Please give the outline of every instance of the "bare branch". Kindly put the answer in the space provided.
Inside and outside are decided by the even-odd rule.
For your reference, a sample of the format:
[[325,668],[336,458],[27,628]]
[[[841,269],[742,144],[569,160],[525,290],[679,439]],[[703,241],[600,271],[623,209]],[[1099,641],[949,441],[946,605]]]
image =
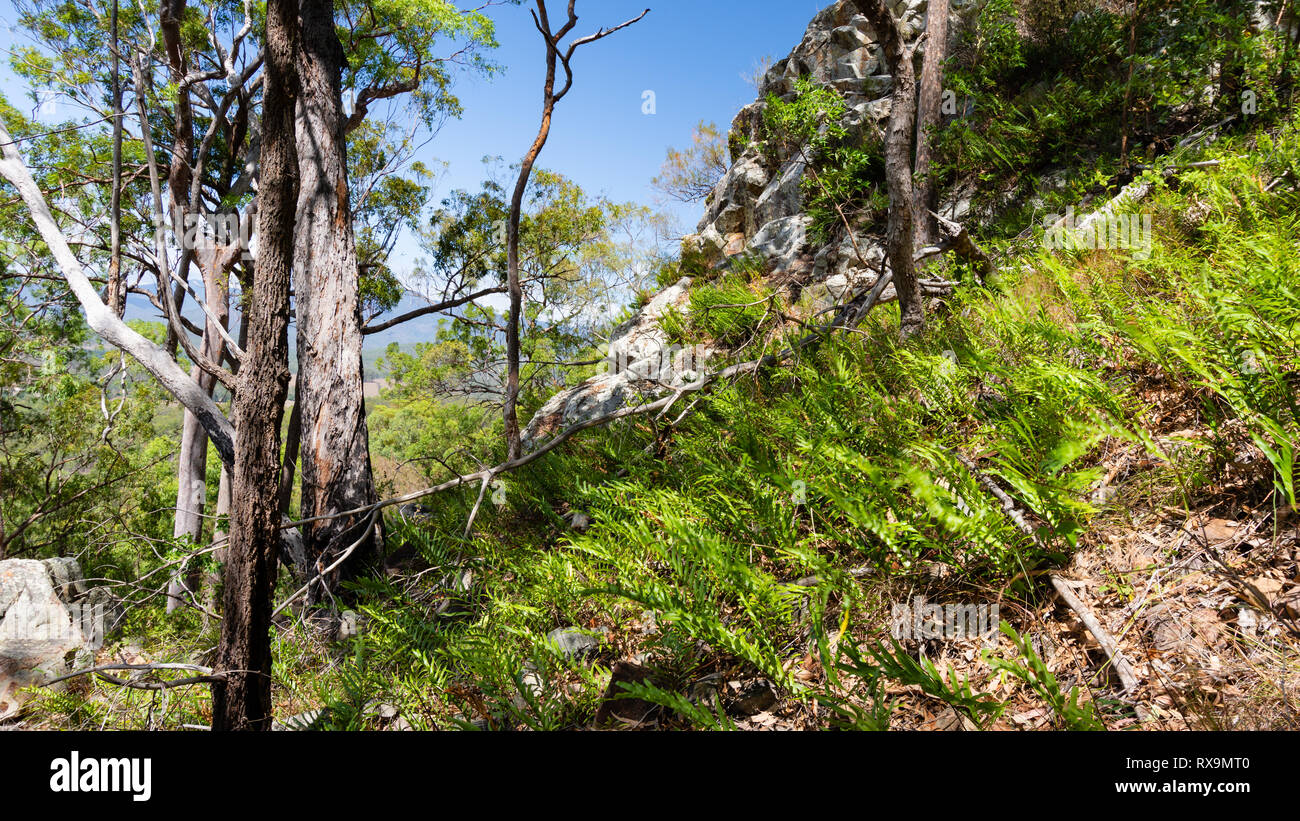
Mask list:
[[[162,690],[200,684],[209,684],[224,680],[225,673],[214,673],[212,669],[196,665],[160,663],[162,664],[108,664],[74,672],[45,682],[42,686],[47,687],[60,682],[87,675],[99,674],[101,678],[117,686],[146,690]],[[103,674],[109,671],[162,671],[165,670],[188,671],[202,673],[199,676],[169,681],[159,681],[149,682],[125,680]]]
[[495,288],[481,290],[471,295],[422,307],[376,325],[368,325],[362,328],[363,335],[370,335],[382,332],[409,321],[431,314],[451,310],[490,295],[504,293],[508,290],[504,287],[493,287]]
[[30,174],[4,124],[0,121],[0,149],[4,150],[0,164],[0,173],[14,185],[27,206],[39,232],[54,256],[70,288],[80,303],[91,328],[108,342],[133,356],[170,393],[198,418],[224,461],[232,465],[234,458],[234,429],[214,402],[164,350],[133,330],[103,303],[72,251],[53,217],[43,194]]

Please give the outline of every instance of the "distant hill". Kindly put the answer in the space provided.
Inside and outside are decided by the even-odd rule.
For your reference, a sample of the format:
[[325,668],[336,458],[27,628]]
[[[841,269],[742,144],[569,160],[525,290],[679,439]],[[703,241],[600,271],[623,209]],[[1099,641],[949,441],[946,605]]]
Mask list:
[[[390,344],[397,343],[405,350],[412,350],[417,343],[431,341],[435,338],[441,320],[439,316],[431,314],[402,324],[391,329],[367,337],[363,349],[364,374],[368,383],[385,375],[375,366]],[[163,322],[156,309],[144,298],[134,295],[128,298],[126,319],[156,322]],[[407,294],[393,311],[385,314],[376,321],[380,321],[415,310],[427,304],[424,300],[412,294]],[[191,300],[186,303],[185,316],[197,324],[203,322],[203,316]],[[295,340],[291,332],[290,337],[290,370],[296,373]],[[232,309],[232,325],[238,324],[238,312]]]

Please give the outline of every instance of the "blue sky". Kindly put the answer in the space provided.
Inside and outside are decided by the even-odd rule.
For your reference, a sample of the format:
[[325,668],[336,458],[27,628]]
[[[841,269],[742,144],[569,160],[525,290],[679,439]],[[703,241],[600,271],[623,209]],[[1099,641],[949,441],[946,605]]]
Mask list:
[[[619,199],[651,203],[655,195],[648,182],[659,170],[667,147],[688,144],[692,126],[703,119],[725,127],[739,108],[755,99],[753,90],[742,77],[764,56],[783,57],[798,43],[810,19],[828,0],[649,0],[653,9],[641,22],[576,52],[574,88],[558,108],[551,138],[539,164],[572,177],[587,189]],[[436,199],[455,187],[475,188],[483,176],[482,157],[495,155],[516,163],[534,138],[540,116],[544,47],[528,13],[532,0],[523,5],[494,7],[486,11],[497,23],[500,48],[492,56],[505,70],[491,79],[463,75],[454,89],[466,108],[462,120],[449,122],[421,152],[421,160],[449,163],[449,170],[439,183]],[[579,0],[577,36],[636,17],[648,0]],[[6,59],[0,69],[0,90],[21,107],[26,89],[13,78]],[[6,53],[15,37],[8,27],[17,19],[9,0],[0,0],[0,40]],[[656,114],[642,114],[643,93],[655,92]],[[563,0],[551,0],[552,19],[563,15]],[[679,215],[695,222],[696,208],[680,210]]]
[[[557,109],[551,136],[538,165],[571,177],[591,193],[662,207],[675,215],[684,230],[694,229],[702,207],[660,203],[649,183],[661,167],[667,147],[687,145],[695,123],[712,120],[725,129],[736,112],[755,98],[755,90],[744,80],[762,57],[784,57],[799,42],[811,18],[831,0],[650,0],[653,10],[638,24],[579,49],[574,59],[575,86]],[[533,2],[524,5],[495,7],[487,10],[497,24],[500,48],[491,55],[504,70],[493,77],[461,76],[454,88],[465,109],[462,119],[446,123],[417,159],[444,168],[431,199],[433,206],[454,188],[476,189],[484,176],[483,157],[500,156],[509,164],[519,160],[532,142],[539,124],[545,48],[528,11]],[[648,0],[578,0],[577,37],[637,16]],[[6,58],[0,66],[0,90],[23,110],[27,90],[11,75]],[[7,53],[15,38],[10,29],[17,17],[9,0],[0,0],[0,42]],[[413,242],[401,242],[392,265],[400,274],[410,270],[416,250]],[[646,91],[654,93],[655,114],[642,113]],[[551,0],[552,20],[563,15],[564,0]]]
[[[810,19],[828,0],[657,0],[644,20],[599,42],[580,48],[574,60],[575,87],[558,107],[551,137],[539,164],[572,177],[585,188],[617,199],[652,203],[655,195],[648,183],[658,171],[668,147],[688,144],[694,123],[713,120],[725,129],[738,109],[754,100],[756,94],[743,78],[763,56],[783,57],[798,43]],[[428,155],[451,163],[450,173],[441,189],[475,186],[482,175],[479,158],[495,154],[515,163],[534,137],[540,116],[544,47],[525,6],[493,9],[501,47],[495,56],[507,71],[491,80],[469,77],[456,86],[467,112],[461,121],[448,123],[427,150]],[[578,5],[580,36],[635,16],[646,6],[646,0],[585,0]],[[644,92],[655,94],[656,114],[642,114]],[[676,210],[691,227],[699,215],[699,206]]]

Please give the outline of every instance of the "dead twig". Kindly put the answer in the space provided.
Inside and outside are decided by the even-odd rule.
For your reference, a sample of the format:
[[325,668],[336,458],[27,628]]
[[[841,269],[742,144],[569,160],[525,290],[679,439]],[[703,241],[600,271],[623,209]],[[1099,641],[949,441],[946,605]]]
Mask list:
[[[226,673],[216,673],[210,668],[197,665],[168,663],[150,664],[123,664],[102,665],[78,671],[52,679],[44,683],[45,687],[81,676],[98,674],[102,680],[117,686],[143,690],[164,690],[200,684],[210,684],[224,680]],[[202,675],[168,681],[130,681],[107,675],[107,671],[195,671]]]

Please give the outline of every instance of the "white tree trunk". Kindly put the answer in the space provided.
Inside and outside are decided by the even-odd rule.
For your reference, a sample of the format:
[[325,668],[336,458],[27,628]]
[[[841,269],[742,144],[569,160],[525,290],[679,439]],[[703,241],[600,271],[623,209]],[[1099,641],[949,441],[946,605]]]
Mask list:
[[4,125],[0,121],[0,172],[17,190],[29,210],[37,229],[53,255],[65,280],[80,304],[90,327],[106,341],[135,358],[166,390],[197,417],[224,461],[234,464],[234,429],[214,402],[186,372],[160,347],[129,327],[105,305],[71,249],[51,213],[46,200],[23,161],[15,143]]

